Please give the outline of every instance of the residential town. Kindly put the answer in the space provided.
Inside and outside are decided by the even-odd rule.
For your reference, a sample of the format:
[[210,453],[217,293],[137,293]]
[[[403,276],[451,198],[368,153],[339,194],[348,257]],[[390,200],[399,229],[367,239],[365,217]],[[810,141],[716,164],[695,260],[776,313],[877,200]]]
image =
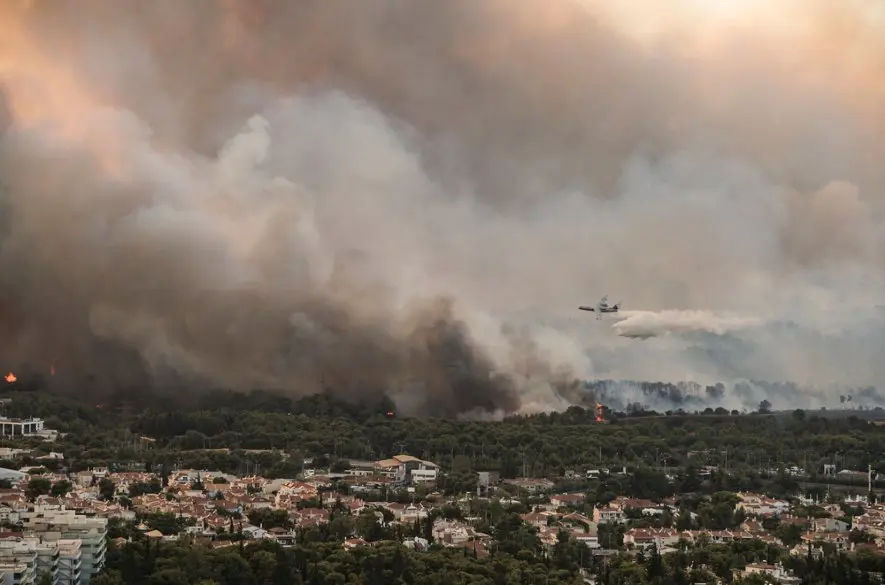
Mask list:
[[[306,532],[329,524],[337,517],[359,518],[339,542],[345,551],[389,541],[366,527],[373,524],[386,527],[405,546],[420,552],[433,544],[464,550],[481,559],[493,552],[497,544],[488,529],[490,506],[522,510],[519,516],[523,525],[532,529],[550,552],[565,539],[581,544],[587,555],[604,559],[620,554],[664,554],[692,546],[756,541],[801,557],[859,550],[885,555],[885,505],[870,504],[865,497],[832,498],[817,502],[801,496],[779,500],[757,493],[713,494],[713,499],[730,500],[735,517],[740,519],[732,528],[678,528],[697,524],[695,512],[687,512],[677,496],[656,501],[615,495],[608,501],[588,506],[586,492],[557,492],[552,479],[525,478],[500,481],[493,471],[477,476],[477,492],[447,498],[434,488],[440,469],[434,464],[405,454],[378,461],[351,461],[343,473],[307,467],[300,478],[270,479],[259,476],[238,477],[211,470],[176,470],[165,477],[143,472],[92,469],[71,474],[2,470],[7,487],[0,490],[0,584],[35,585],[47,574],[55,585],[87,585],[104,566],[107,541],[120,546],[133,537],[113,534],[114,527],[129,525],[146,539],[167,542],[185,539],[202,540],[219,549],[244,541],[269,541],[285,547],[294,545]],[[748,563],[739,574],[764,573],[784,584],[797,582],[781,564]],[[785,543],[784,533],[798,536]],[[846,515],[846,508],[858,512],[855,516]],[[425,530],[412,529],[430,522]]]

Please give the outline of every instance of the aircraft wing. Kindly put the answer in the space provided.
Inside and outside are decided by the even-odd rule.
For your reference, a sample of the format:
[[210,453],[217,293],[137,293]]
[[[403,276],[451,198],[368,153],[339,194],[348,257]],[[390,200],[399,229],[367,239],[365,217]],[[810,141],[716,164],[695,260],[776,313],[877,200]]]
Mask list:
[[595,308],[587,306],[578,306],[579,310],[586,311],[595,312]]

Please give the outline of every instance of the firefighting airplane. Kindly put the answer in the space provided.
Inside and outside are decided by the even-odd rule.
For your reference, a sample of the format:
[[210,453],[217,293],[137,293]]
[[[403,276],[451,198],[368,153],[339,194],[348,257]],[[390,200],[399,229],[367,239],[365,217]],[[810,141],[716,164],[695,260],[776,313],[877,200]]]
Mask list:
[[579,310],[587,311],[596,313],[596,319],[601,320],[604,313],[618,313],[621,305],[620,301],[610,307],[607,301],[609,295],[606,295],[599,301],[595,307],[580,305]]

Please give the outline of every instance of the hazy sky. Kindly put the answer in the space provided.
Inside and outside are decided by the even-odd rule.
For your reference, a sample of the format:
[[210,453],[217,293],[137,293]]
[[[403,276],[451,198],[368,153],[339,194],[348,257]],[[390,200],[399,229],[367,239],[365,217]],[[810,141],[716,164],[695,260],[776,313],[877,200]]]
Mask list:
[[[574,377],[668,380],[786,380],[829,388],[884,383],[882,302],[885,165],[885,44],[878,1],[768,0],[697,2],[530,0],[344,0],[11,2],[0,3],[0,77],[11,122],[1,140],[0,357],[13,368],[57,369],[59,385],[139,388],[173,383],[276,387],[303,394],[331,385],[347,393],[395,392],[404,410],[453,412],[562,407]],[[575,308],[607,294],[625,303],[624,321],[603,324]],[[838,400],[838,389],[808,394],[816,401]]]

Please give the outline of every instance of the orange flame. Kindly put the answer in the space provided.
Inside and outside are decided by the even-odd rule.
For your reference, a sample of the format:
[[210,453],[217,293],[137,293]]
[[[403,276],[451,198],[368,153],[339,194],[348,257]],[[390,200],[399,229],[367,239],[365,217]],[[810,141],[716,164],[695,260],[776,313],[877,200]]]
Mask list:
[[604,408],[602,404],[597,403],[595,408],[596,412],[596,416],[595,418],[596,422],[605,422],[604,415]]
[[53,376],[55,375],[55,369],[54,365],[51,365],[50,368],[50,375]]
[[9,372],[5,377],[5,380],[9,383],[13,383],[17,381],[17,377],[15,376],[13,372]]

